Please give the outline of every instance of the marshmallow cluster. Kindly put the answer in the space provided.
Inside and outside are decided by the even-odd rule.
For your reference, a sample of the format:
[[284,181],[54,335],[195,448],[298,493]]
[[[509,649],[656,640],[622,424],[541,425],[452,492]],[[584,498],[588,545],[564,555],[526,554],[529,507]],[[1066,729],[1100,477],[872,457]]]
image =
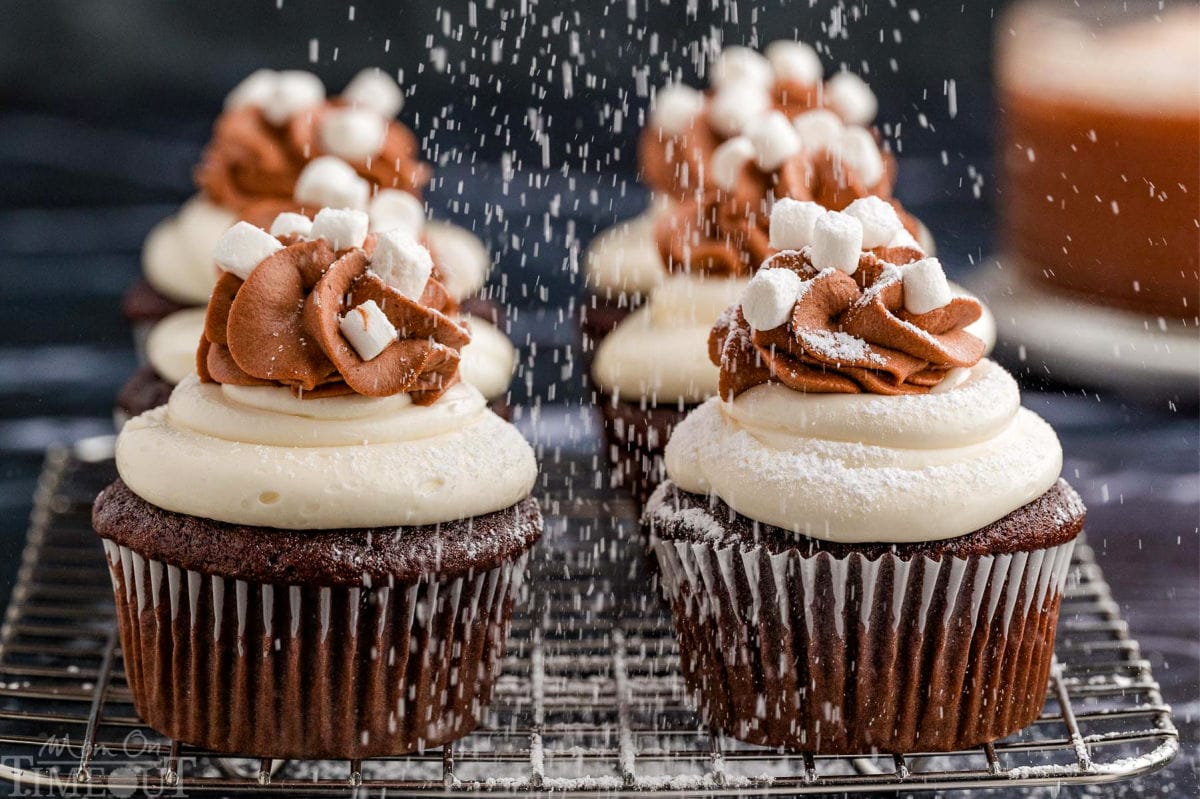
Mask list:
[[219,268],[235,275],[243,280],[247,279],[256,266],[283,246],[274,236],[245,221],[240,221],[228,229],[217,242],[213,252],[213,259]]
[[330,111],[322,117],[318,133],[321,147],[332,154],[351,161],[364,161],[382,151],[387,131],[387,120],[371,109],[351,107]]
[[813,84],[818,83],[822,78],[823,70],[819,56],[812,47],[804,43],[787,40],[778,40],[768,46],[764,55],[748,47],[734,46],[724,48],[711,67],[711,83],[720,88],[731,85],[757,86],[765,92],[777,79]]
[[[805,247],[813,267],[819,270],[835,269],[851,275],[857,271],[861,252],[874,248],[902,246],[922,250],[907,231],[892,205],[879,198],[871,196],[855,200],[842,212],[828,211],[817,203],[784,198],[775,201],[771,212],[769,234],[770,247],[781,250],[799,250]],[[904,290],[904,307],[909,313],[924,314],[948,304],[954,296],[938,258],[928,257],[899,267]],[[781,269],[762,269],[755,275],[743,298],[743,314],[754,329],[770,329],[781,324],[782,304],[791,289],[791,279],[769,273],[789,271]]]
[[225,107],[230,110],[248,106],[258,107],[269,122],[277,126],[283,126],[294,115],[319,105],[325,98],[325,88],[319,78],[311,73],[297,70],[278,71],[263,69],[254,72],[237,85],[226,98]]
[[369,221],[367,214],[360,211],[348,209],[323,208],[314,217],[310,233],[311,239],[326,239],[333,249],[338,251],[362,246],[368,233]]
[[393,342],[398,338],[397,330],[374,300],[368,300],[338,318],[340,331],[364,361],[370,361],[379,355]]
[[425,223],[425,211],[422,202],[408,192],[396,189],[380,189],[371,200],[367,209],[370,220],[370,230],[374,232],[396,229],[402,229],[414,236],[420,235]]
[[826,102],[849,124],[863,126],[870,124],[874,119],[878,109],[877,99],[869,87],[858,75],[843,71],[834,76],[826,83],[824,91]]
[[395,117],[403,107],[403,93],[397,82],[377,68],[367,68],[358,73],[342,91],[341,98],[351,104],[352,107],[370,110],[385,118]]

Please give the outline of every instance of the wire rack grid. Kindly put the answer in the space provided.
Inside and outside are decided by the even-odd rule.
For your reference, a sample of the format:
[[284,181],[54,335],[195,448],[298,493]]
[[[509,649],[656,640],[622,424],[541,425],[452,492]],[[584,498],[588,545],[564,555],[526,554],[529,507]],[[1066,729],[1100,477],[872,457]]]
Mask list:
[[552,468],[543,501],[548,526],[509,639],[509,649],[491,708],[481,728],[452,746],[407,756],[360,761],[271,761],[219,756],[167,739],[142,725],[134,711],[122,667],[106,565],[90,523],[90,501],[114,473],[105,441],[72,450],[51,450],[40,480],[23,562],[0,635],[0,774],[28,795],[144,794],[166,796],[276,792],[288,795],[386,796],[414,792],[690,794],[866,792],[1094,783],[1131,778],[1164,766],[1178,752],[1178,736],[1154,678],[1124,622],[1088,546],[1079,544],[1060,618],[1056,658],[1044,713],[1032,727],[1005,740],[965,752],[829,757],[783,753],[739,743],[703,726],[689,707],[666,610],[651,586],[637,533],[635,510],[628,499],[596,486],[594,460],[562,456]]

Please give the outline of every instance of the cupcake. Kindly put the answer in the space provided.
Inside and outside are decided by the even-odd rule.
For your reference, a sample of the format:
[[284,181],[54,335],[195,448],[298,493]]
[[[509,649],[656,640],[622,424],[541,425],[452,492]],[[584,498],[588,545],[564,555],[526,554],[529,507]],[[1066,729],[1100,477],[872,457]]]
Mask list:
[[194,373],[181,379],[166,404],[129,420],[116,441],[117,480],[96,499],[92,518],[111,568],[125,668],[135,709],[147,724],[171,738],[208,749],[279,758],[356,758],[403,753],[444,744],[474,729],[492,694],[513,605],[543,520],[531,492],[537,471],[531,448],[514,428],[489,411],[481,393],[458,378],[461,354],[471,332],[445,312],[452,302],[433,272],[431,255],[404,229],[371,234],[363,212],[326,209],[317,214],[308,232],[273,235],[242,221],[223,234],[214,253],[221,274],[206,312]]
[[[378,68],[359,73],[336,98],[328,98],[321,80],[308,72],[258,70],[231,91],[194,175],[198,193],[175,214],[157,225],[146,238],[142,255],[144,278],[127,292],[123,302],[125,314],[144,337],[147,325],[179,309],[205,305],[217,276],[210,255],[219,236],[240,218],[265,228],[280,211],[294,210],[294,195],[306,193],[298,185],[307,165],[328,155],[345,161],[362,181],[346,185],[347,196],[315,204],[364,209],[373,194],[386,190],[406,193],[419,198],[430,177],[430,167],[421,160],[419,144],[413,132],[394,118],[403,105],[403,90]],[[431,223],[426,234],[435,253],[444,250],[457,271],[443,275],[444,285],[460,302],[477,293],[484,283],[490,259],[480,242],[471,233],[447,223]]]
[[[488,257],[478,242],[464,232],[437,239],[441,245],[432,251],[434,277],[447,292],[445,312],[471,328],[471,341],[463,347],[460,368],[462,378],[480,390],[498,415],[509,417],[508,390],[516,362],[516,349],[498,326],[501,319],[494,306],[481,306],[458,298],[479,287],[463,279],[474,270],[471,265]],[[194,342],[198,340],[203,326],[204,308],[180,309],[151,325],[143,346],[146,362],[123,387],[117,399],[117,423],[166,402],[172,387],[195,369]],[[307,164],[297,181],[297,190],[291,201],[273,200],[253,206],[246,212],[249,219],[279,235],[307,235],[313,223],[311,218],[324,204],[361,203],[370,189],[349,164],[329,155]],[[431,248],[436,224],[426,220],[421,202],[405,192],[383,189],[360,209],[369,211],[369,230],[403,229],[424,245]]]
[[[762,260],[782,246],[772,239],[769,223],[772,206],[784,201],[807,232],[826,209],[843,210],[861,224],[869,247],[899,245],[920,250],[921,225],[891,197],[895,163],[866,128],[844,125],[829,111],[817,110],[798,115],[793,124],[781,111],[771,111],[752,122],[743,134],[725,141],[712,152],[705,191],[659,216],[654,232],[665,274],[646,304],[624,318],[599,342],[591,371],[605,417],[608,451],[616,479],[644,498],[661,474],[661,451],[673,427],[691,407],[716,394],[718,370],[708,359],[705,343],[713,321],[742,291]],[[983,317],[979,326],[990,327],[991,318]],[[990,329],[980,333],[991,342]]]
[[726,47],[710,69],[710,87],[705,93],[678,82],[659,88],[653,96],[648,120],[638,139],[638,164],[640,179],[652,191],[649,210],[603,232],[591,243],[586,260],[588,296],[581,315],[586,353],[630,312],[642,304],[664,279],[664,264],[657,241],[656,228],[660,218],[676,204],[690,201],[712,184],[711,155],[722,142],[745,133],[750,124],[773,109],[792,119],[815,109],[825,110],[797,125],[803,138],[815,141],[843,123],[853,126],[869,126],[877,110],[877,101],[862,79],[844,71],[823,82],[823,67],[815,49],[804,43],[781,40],[771,43],[762,54],[747,47]]
[[[1062,450],[1050,426],[1022,406],[1013,377],[983,356],[985,344],[966,329],[983,311],[976,300],[953,294],[937,261],[909,245],[863,249],[861,224],[849,215],[830,212],[819,218],[810,244],[773,254],[710,332],[709,355],[720,369],[720,394],[693,411],[675,430],[664,454],[668,480],[658,487],[643,514],[670,603],[687,687],[705,723],[749,743],[819,754],[956,750],[994,741],[1032,723],[1045,701],[1059,605],[1085,508],[1061,475]],[[808,238],[777,210],[774,219],[787,246]]]

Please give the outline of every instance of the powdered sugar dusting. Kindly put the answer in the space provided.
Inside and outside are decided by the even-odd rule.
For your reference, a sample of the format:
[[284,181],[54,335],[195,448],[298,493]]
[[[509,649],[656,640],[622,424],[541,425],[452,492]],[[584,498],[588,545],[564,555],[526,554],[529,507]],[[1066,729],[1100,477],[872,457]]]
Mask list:
[[844,332],[814,329],[798,331],[801,342],[807,349],[826,359],[840,363],[859,363],[866,362],[882,365],[887,362],[872,350],[865,340]]

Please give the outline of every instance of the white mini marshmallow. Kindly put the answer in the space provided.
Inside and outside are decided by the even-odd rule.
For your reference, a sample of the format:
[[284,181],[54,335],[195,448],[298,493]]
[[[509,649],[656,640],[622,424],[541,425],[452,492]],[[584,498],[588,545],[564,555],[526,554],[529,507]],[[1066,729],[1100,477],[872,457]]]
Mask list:
[[702,93],[688,86],[680,84],[674,84],[657,89],[652,107],[650,121],[654,128],[667,135],[677,135],[685,132],[692,127],[694,119],[704,108],[704,97]]
[[286,70],[278,73],[273,91],[262,106],[264,116],[273,124],[278,126],[286,123],[296,114],[320,104],[325,98],[325,87],[317,76],[308,72],[296,70]]
[[925,251],[924,247],[909,233],[907,229],[902,228],[887,243],[887,247],[906,247],[914,249],[924,253]]
[[749,123],[769,110],[771,105],[771,100],[763,86],[747,82],[725,85],[717,91],[710,104],[708,113],[710,122],[723,136],[730,137],[739,135]]
[[800,137],[801,144],[804,149],[816,152],[830,149],[841,135],[844,126],[840,118],[834,112],[824,109],[816,109],[798,115],[793,120],[793,125]]
[[855,174],[864,186],[869,188],[878,184],[884,173],[884,163],[878,144],[870,132],[860,126],[846,126],[832,148],[838,162],[846,172]]
[[751,122],[746,128],[745,135],[754,146],[756,163],[762,171],[771,172],[777,169],[789,158],[801,150],[800,138],[784,113],[773,111]]
[[298,176],[293,195],[296,201],[315,208],[324,207],[362,209],[366,207],[370,191],[370,185],[357,175],[353,167],[335,156],[321,156],[308,163]]
[[748,138],[739,136],[725,141],[714,150],[710,162],[710,172],[712,183],[722,190],[731,191],[735,187],[744,168],[755,156],[755,148]]
[[218,267],[245,280],[260,262],[284,247],[279,241],[267,232],[245,221],[240,221],[228,229],[220,238],[214,248],[213,258]]
[[901,269],[903,279],[904,307],[909,313],[923,314],[944,306],[951,302],[954,297],[940,262],[937,258],[931,257],[904,265]]
[[825,85],[824,94],[826,103],[838,113],[847,124],[867,125],[873,121],[878,110],[878,101],[869,87],[858,75],[843,71],[833,76]]
[[710,80],[713,86],[723,87],[730,84],[746,82],[753,83],[763,87],[770,87],[774,76],[770,62],[761,54],[755,50],[744,46],[731,46],[723,49],[712,67]]
[[433,262],[429,251],[409,233],[403,230],[389,230],[379,234],[371,261],[371,268],[384,282],[415,302],[421,296],[432,272]]
[[374,300],[367,300],[338,318],[340,331],[364,361],[372,360],[383,352],[398,336],[397,330]]
[[326,239],[334,250],[342,250],[362,246],[368,233],[369,219],[365,212],[348,209],[322,208],[314,218],[310,234],[313,239]]
[[313,221],[303,214],[290,212],[284,212],[277,215],[270,228],[270,234],[275,237],[280,237],[290,235],[296,235],[308,239],[311,235]]
[[788,40],[777,40],[768,46],[765,53],[777,79],[811,85],[819,82],[823,75],[823,67],[816,50],[807,44]]
[[395,117],[404,105],[403,91],[396,81],[377,68],[369,68],[360,71],[342,91],[341,98],[356,107],[372,110],[386,119]]
[[856,218],[863,224],[863,248],[868,249],[887,245],[898,232],[904,230],[903,225],[894,207],[889,203],[873,195],[854,200],[843,211]]
[[769,226],[769,243],[771,247],[782,250],[797,250],[812,244],[815,224],[818,218],[825,214],[826,209],[818,203],[810,201],[801,201],[789,198],[780,198],[773,203]]
[[790,317],[803,283],[799,275],[790,269],[780,268],[760,269],[750,281],[743,293],[741,300],[742,315],[754,330],[771,330],[787,322]]
[[226,96],[224,104],[225,109],[232,110],[247,106],[263,107],[270,99],[274,92],[278,77],[278,72],[268,69],[260,69],[252,73],[236,85],[232,91]]
[[422,202],[407,192],[397,189],[380,189],[370,203],[368,209],[370,220],[370,231],[375,232],[397,229],[403,230],[414,236],[418,235],[423,229],[425,224],[425,212]]
[[859,220],[847,214],[834,211],[827,211],[814,223],[813,240],[810,250],[810,258],[814,267],[820,270],[832,268],[852,275],[857,269],[862,247],[863,228]]
[[373,110],[362,108],[346,108],[328,112],[321,120],[319,134],[322,148],[333,154],[349,161],[363,161],[378,154],[382,150],[387,130],[385,119]]

